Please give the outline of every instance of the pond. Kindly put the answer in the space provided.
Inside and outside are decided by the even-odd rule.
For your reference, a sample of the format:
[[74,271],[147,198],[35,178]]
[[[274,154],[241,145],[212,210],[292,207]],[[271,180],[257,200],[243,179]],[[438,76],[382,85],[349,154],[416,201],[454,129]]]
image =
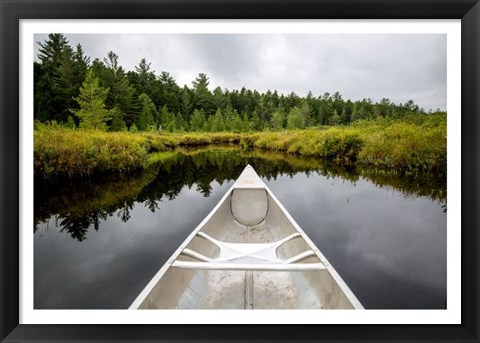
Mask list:
[[412,175],[373,169],[345,168],[326,164],[321,161],[277,153],[251,152],[231,148],[176,151],[163,154],[156,165],[135,175],[102,177],[72,181],[66,180],[49,183],[42,180],[35,180],[34,275],[34,305],[36,309],[126,309],[163,264],[223,196],[247,164],[251,164],[287,210],[331,263],[366,309],[440,309],[446,307],[446,183],[431,176]]

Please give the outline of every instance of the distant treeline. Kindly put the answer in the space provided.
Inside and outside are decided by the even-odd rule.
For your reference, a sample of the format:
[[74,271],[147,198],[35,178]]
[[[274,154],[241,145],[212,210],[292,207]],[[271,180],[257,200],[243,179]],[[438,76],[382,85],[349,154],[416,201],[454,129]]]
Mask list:
[[74,49],[63,34],[49,34],[48,39],[38,43],[40,47],[38,57],[40,63],[34,62],[34,119],[39,122],[53,122],[68,127],[90,128],[113,131],[150,131],[159,130],[172,132],[191,131],[232,131],[241,132],[267,130],[280,130],[286,128],[301,128],[324,125],[347,125],[360,119],[393,118],[402,118],[415,114],[427,114],[424,109],[420,108],[411,100],[403,104],[396,104],[385,98],[378,102],[367,99],[358,101],[344,100],[339,92],[314,96],[310,91],[305,98],[293,93],[286,95],[270,90],[264,93],[249,89],[229,90],[218,87],[210,92],[208,76],[202,73],[192,82],[192,87],[180,87],[169,73],[164,71],[157,75],[144,58],[133,71],[126,71],[119,63],[119,57],[113,52],[109,52],[103,60],[95,59],[92,63],[79,43]]

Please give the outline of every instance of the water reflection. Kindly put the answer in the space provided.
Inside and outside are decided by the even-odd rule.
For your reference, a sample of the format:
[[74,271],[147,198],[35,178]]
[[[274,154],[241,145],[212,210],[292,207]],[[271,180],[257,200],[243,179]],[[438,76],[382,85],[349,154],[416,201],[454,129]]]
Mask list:
[[[34,308],[126,308],[167,259],[221,198],[248,163],[252,165],[314,242],[323,252],[367,308],[443,308],[446,302],[446,202],[445,181],[426,176],[398,174],[374,169],[345,169],[325,164],[318,160],[273,153],[249,152],[229,148],[210,150],[183,150],[169,155],[149,170],[126,177],[117,176],[79,181],[66,181],[48,184],[35,180]],[[64,282],[57,282],[60,274]]]
[[[360,295],[362,303],[368,308],[443,308],[446,302],[446,218],[441,207],[427,198],[407,196],[390,189],[372,187],[371,183],[362,179],[353,187],[340,178],[311,178],[298,173],[292,180],[283,179],[268,185],[291,213],[294,218],[331,262],[355,294]],[[291,183],[302,184],[302,189],[293,188]]]
[[374,169],[346,169],[337,165],[332,165],[316,159],[300,158],[279,153],[247,152],[232,148],[224,149],[182,150],[170,155],[168,159],[139,174],[127,176],[115,176],[77,181],[58,181],[54,184],[35,180],[35,202],[34,207],[35,221],[34,232],[53,216],[62,232],[70,233],[71,237],[79,241],[86,239],[90,227],[97,231],[101,220],[105,220],[114,214],[126,223],[131,217],[130,212],[136,203],[142,203],[153,212],[160,209],[163,199],[170,200],[175,199],[184,186],[193,187],[205,197],[210,196],[212,189],[211,184],[215,181],[220,184],[235,180],[248,163],[254,166],[258,174],[266,180],[276,180],[278,176],[287,175],[291,177],[301,172],[307,175],[317,173],[328,178],[338,177],[355,185],[360,178],[369,180],[378,186],[402,192],[405,197],[413,197],[424,196],[437,201],[446,209],[446,194],[444,180],[440,180],[428,175],[400,174],[396,172]]

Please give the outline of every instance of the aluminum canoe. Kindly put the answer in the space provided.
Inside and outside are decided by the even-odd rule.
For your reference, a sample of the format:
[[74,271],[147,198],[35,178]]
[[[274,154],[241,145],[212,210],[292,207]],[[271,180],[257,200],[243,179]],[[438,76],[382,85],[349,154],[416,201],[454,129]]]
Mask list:
[[362,305],[330,263],[299,226],[251,166],[247,165],[237,180],[215,207],[187,238],[155,275],[131,305],[129,309],[363,309]]

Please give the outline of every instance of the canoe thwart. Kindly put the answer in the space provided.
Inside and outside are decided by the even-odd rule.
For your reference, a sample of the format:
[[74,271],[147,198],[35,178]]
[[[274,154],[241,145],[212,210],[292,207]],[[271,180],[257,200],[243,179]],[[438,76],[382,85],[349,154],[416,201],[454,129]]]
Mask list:
[[177,260],[170,266],[177,268],[183,269],[206,270],[240,270],[245,271],[249,270],[262,271],[317,271],[327,269],[322,263],[312,263],[290,264],[266,263],[227,263],[205,262],[181,261]]
[[[193,250],[186,248],[181,252],[181,255],[187,256],[202,262],[217,264],[216,270],[219,264],[231,264],[257,266],[253,268],[258,269],[258,265],[269,265],[260,268],[263,269],[267,268],[271,265],[285,265],[299,262],[311,256],[317,256],[313,250],[305,251],[288,259],[279,259],[277,255],[277,249],[284,244],[296,238],[301,237],[301,233],[294,233],[278,241],[269,243],[229,243],[220,241],[203,232],[199,232],[195,235],[200,237],[216,245],[221,250],[217,258],[211,258]],[[183,263],[187,261],[175,261]],[[192,262],[197,264],[200,262]],[[252,269],[248,267],[246,269]]]
[[[214,244],[221,249],[226,246],[233,245],[238,246],[242,246],[247,244],[249,243],[229,243],[220,241],[214,238],[203,232],[199,232],[195,235],[199,237],[200,237]],[[270,246],[275,248],[275,250],[277,249],[284,244],[293,239],[301,237],[301,233],[294,233],[278,241],[269,243],[258,243],[266,247],[270,247]]]
[[[187,256],[203,262],[209,262],[214,263],[220,261],[224,263],[245,263],[246,259],[251,261],[256,258],[251,256],[246,256],[243,258],[237,258],[230,260],[225,260],[210,258],[202,254],[187,248],[182,251],[181,255]],[[307,258],[315,255],[314,250],[308,250],[292,257],[292,258],[284,260],[279,260],[273,261],[261,259],[256,259],[259,261],[254,261],[258,264],[272,263],[275,264],[290,264],[294,263],[299,262]]]

